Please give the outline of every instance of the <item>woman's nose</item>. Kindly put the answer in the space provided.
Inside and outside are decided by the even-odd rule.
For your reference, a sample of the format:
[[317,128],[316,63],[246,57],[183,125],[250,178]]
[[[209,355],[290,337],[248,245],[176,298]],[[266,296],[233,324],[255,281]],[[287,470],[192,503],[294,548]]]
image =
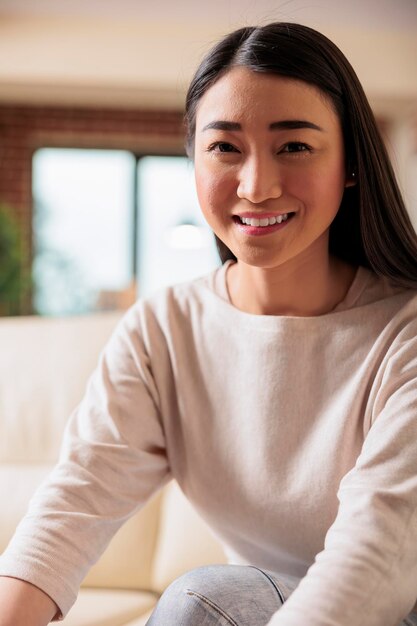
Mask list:
[[239,198],[248,200],[253,203],[260,203],[270,199],[277,198],[282,195],[282,182],[280,176],[278,165],[271,159],[267,159],[253,158],[246,163],[244,167],[241,168],[237,190],[237,194]]

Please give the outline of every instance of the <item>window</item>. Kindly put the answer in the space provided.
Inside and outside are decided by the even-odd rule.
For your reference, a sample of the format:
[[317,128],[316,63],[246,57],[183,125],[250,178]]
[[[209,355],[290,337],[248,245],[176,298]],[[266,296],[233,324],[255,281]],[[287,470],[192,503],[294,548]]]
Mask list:
[[178,282],[189,280],[209,272],[220,263],[211,229],[207,225],[199,208],[194,182],[194,171],[191,163],[186,157],[144,157],[138,161],[138,195],[139,201],[138,274],[140,295],[145,296],[162,287]]
[[129,151],[43,148],[36,152],[33,159],[34,231],[34,308],[40,315],[62,315],[81,314],[104,308],[126,308],[138,295],[143,297],[166,285],[191,279],[208,272],[219,264],[213,236],[200,213],[194,188],[192,166],[185,157],[136,156]]

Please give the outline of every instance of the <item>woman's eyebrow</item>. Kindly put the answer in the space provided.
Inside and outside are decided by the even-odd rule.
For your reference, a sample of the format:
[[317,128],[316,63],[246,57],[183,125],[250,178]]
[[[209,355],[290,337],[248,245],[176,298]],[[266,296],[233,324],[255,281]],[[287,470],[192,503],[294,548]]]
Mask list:
[[[269,130],[283,130],[302,129],[306,128],[321,131],[323,132],[323,128],[311,122],[304,120],[284,120],[280,121],[274,122],[269,125]],[[216,130],[233,131],[238,131],[242,130],[241,124],[236,122],[232,122],[220,120],[216,120],[204,126],[202,130],[204,131],[212,129]]]
[[304,129],[304,128],[316,130],[324,132],[323,128],[311,122],[304,120],[285,120],[281,121],[270,123],[269,130],[277,130],[286,129],[284,130],[293,129]]

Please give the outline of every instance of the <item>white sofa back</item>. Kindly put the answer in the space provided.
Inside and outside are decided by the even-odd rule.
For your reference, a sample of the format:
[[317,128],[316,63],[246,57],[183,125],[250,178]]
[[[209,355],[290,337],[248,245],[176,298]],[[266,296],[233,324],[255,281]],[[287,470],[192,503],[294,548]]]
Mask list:
[[82,398],[87,380],[95,365],[100,351],[118,321],[120,314],[105,314],[66,318],[55,318],[29,317],[0,319],[0,411],[1,421],[0,462],[27,463],[52,463],[56,461],[63,430],[69,415]]

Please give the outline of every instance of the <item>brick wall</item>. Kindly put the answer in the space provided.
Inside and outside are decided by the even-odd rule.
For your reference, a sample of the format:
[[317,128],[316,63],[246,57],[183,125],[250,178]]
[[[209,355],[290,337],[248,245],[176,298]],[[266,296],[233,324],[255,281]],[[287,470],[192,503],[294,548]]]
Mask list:
[[[132,150],[137,153],[152,154],[183,154],[183,140],[182,113],[177,111],[146,111],[123,109],[66,108],[44,106],[0,105],[0,202],[9,205],[15,213],[21,225],[24,245],[30,262],[32,254],[32,158],[35,151],[43,147],[104,148]],[[22,310],[28,314],[31,309],[29,296],[22,305]]]

